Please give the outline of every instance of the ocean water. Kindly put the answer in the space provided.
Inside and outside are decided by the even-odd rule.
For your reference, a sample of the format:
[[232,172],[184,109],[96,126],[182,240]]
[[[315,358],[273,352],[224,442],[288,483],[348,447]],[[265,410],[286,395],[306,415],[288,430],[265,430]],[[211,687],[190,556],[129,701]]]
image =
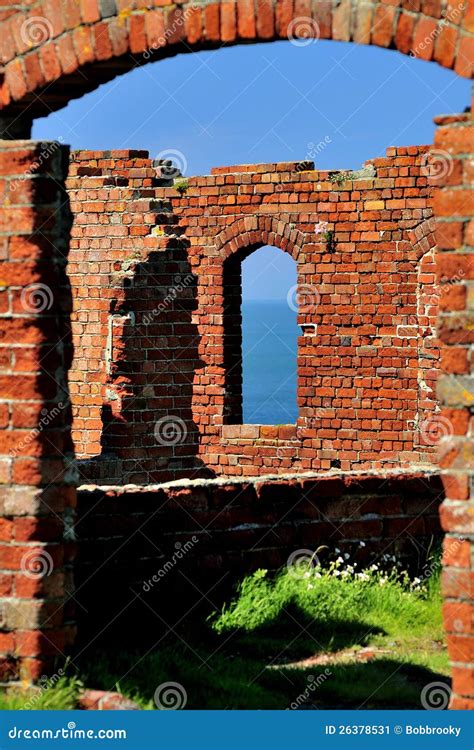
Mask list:
[[291,424],[296,422],[297,414],[297,340],[300,330],[296,323],[296,312],[289,307],[286,301],[247,301],[242,303],[243,361],[243,420],[245,424]]

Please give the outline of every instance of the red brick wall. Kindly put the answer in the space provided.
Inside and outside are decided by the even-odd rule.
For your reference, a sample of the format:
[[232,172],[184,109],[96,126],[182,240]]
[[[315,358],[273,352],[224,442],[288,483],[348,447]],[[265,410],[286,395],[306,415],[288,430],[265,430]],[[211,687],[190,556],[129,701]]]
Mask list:
[[168,622],[176,622],[180,615],[195,616],[198,604],[215,609],[223,595],[228,601],[237,580],[260,567],[274,569],[284,566],[292,553],[307,555],[325,544],[333,555],[336,548],[364,564],[385,554],[394,554],[407,565],[420,570],[425,562],[423,552],[440,533],[438,508],[443,495],[440,479],[434,474],[395,471],[388,475],[317,476],[263,481],[236,480],[223,484],[199,481],[188,485],[112,488],[81,488],[78,492],[78,556],[76,563],[78,613],[84,615],[79,623],[79,638],[86,644],[104,628],[107,644],[114,637],[123,643],[139,620],[143,645],[149,634],[156,643],[163,622],[151,613],[150,607]]
[[56,661],[64,664],[64,652],[74,633],[70,611],[64,606],[72,587],[71,564],[73,550],[65,531],[72,526],[75,503],[74,472],[71,468],[73,449],[70,432],[71,412],[67,386],[67,371],[72,357],[69,318],[71,295],[65,271],[71,217],[64,187],[68,150],[56,143],[14,142],[0,141],[0,560],[0,681],[37,678]]
[[74,153],[69,173],[68,190],[74,215],[68,271],[73,290],[74,310],[72,321],[75,347],[74,365],[70,374],[71,390],[75,407],[74,437],[77,455],[97,455],[101,451],[102,419],[107,424],[104,402],[120,413],[120,406],[114,403],[114,395],[105,389],[104,385],[110,381],[110,364],[121,355],[115,345],[120,346],[120,329],[123,318],[120,314],[125,285],[133,278],[138,261],[148,255],[146,238],[155,222],[152,185],[157,184],[156,171],[152,167],[147,152],[114,152],[114,159],[107,159],[105,154],[97,161],[91,152]]
[[438,326],[442,349],[442,375],[439,382],[438,395],[443,406],[442,417],[450,428],[441,443],[441,466],[446,498],[441,509],[441,521],[446,534],[444,545],[444,572],[443,587],[445,599],[444,613],[453,678],[453,708],[474,708],[474,637],[472,633],[473,606],[473,558],[474,512],[472,482],[474,474],[474,459],[472,431],[472,404],[474,400],[473,353],[474,338],[472,334],[474,261],[474,189],[474,125],[471,113],[458,116],[439,118],[434,145],[445,154],[445,167],[434,181],[438,187],[434,203],[438,224],[436,235],[439,248],[437,256],[437,270],[442,292]]
[[[432,201],[428,178],[428,147],[389,149],[387,157],[373,160],[362,173],[350,173],[342,181],[334,174],[314,171],[311,163],[289,163],[215,169],[210,176],[189,178],[182,194],[166,182],[143,152],[75,153],[68,185],[74,219],[69,271],[75,300],[73,320],[76,354],[71,374],[76,449],[80,458],[92,458],[102,451],[102,460],[80,466],[86,478],[142,483],[187,475],[250,476],[261,473],[326,469],[338,460],[343,471],[357,466],[396,465],[430,461],[440,434],[434,395],[438,354],[434,333],[438,296],[434,278]],[[240,382],[229,383],[228,370],[239,357],[239,263],[250,251],[264,244],[275,244],[297,260],[299,293],[298,321],[305,334],[298,339],[298,424],[280,427],[239,426]],[[333,247],[323,238],[326,231],[333,232]]]

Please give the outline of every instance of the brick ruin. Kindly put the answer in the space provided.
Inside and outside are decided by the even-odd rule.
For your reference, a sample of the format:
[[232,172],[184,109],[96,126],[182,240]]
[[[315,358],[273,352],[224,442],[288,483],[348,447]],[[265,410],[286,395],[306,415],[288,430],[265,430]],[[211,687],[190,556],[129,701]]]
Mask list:
[[[466,77],[472,76],[473,46],[472,4],[466,3],[457,14],[440,3],[397,4],[319,3],[296,8],[285,0],[163,6],[163,2],[34,2],[0,4],[0,122],[5,140],[0,140],[0,364],[0,588],[2,595],[0,636],[1,680],[36,679],[78,644],[97,636],[113,603],[125,623],[132,597],[180,545],[189,545],[184,567],[201,584],[220,585],[223,573],[232,581],[258,566],[279,567],[292,551],[329,541],[351,552],[363,538],[367,556],[389,549],[406,558],[444,529],[444,613],[453,678],[452,708],[473,707],[472,566],[472,372],[473,114],[438,117],[434,147],[395,148],[352,173],[317,172],[311,162],[223,167],[206,176],[185,178],[177,190],[167,164],[155,164],[144,151],[69,153],[66,146],[28,141],[31,121],[132,67],[188,47],[198,49],[241,40],[284,38],[293,19],[312,15],[322,38],[371,43],[434,60]],[[292,255],[298,271],[298,421],[291,426],[242,425],[240,274],[242,259],[267,243]],[[25,43],[25,24],[46,15],[48,37]],[[440,154],[448,160],[440,171],[429,166]],[[166,599],[166,589],[159,589],[154,606]]]
[[[167,481],[185,476],[253,476],[257,474],[330,469],[336,460],[342,469],[432,462],[434,457],[435,387],[439,354],[435,331],[439,292],[435,282],[432,192],[427,175],[428,147],[398,148],[353,174],[316,172],[311,162],[215,168],[210,176],[189,178],[180,192],[144,152],[73,153],[67,186],[74,218],[68,270],[75,306],[72,321],[75,356],[70,372],[74,440],[82,474],[89,480],[119,484]],[[297,265],[299,290],[298,391],[299,417],[296,424],[277,427],[242,424],[241,321],[241,261],[256,248],[269,243],[292,255]],[[169,419],[180,433],[176,445],[159,432]]]

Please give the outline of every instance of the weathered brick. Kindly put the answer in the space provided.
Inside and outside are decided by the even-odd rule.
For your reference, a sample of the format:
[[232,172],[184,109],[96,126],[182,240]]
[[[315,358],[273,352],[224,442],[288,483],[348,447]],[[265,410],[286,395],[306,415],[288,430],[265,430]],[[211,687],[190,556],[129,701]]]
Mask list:
[[[5,631],[0,644],[3,665],[12,670],[8,679],[15,679],[26,665],[23,653],[18,653],[16,635],[19,630],[37,628],[43,620],[50,628],[55,622],[61,630],[63,615],[61,600],[64,595],[63,559],[63,526],[60,515],[67,504],[75,505],[75,489],[64,484],[68,467],[65,455],[72,450],[66,376],[71,356],[71,340],[67,330],[70,294],[63,261],[67,248],[69,221],[64,205],[64,189],[60,189],[65,176],[67,149],[55,144],[2,142],[0,148],[0,175],[18,175],[11,192],[19,203],[29,198],[29,206],[12,214],[4,203],[0,209],[0,225],[9,238],[9,252],[0,256],[0,277],[10,299],[10,305],[2,320],[1,353],[4,357],[0,386],[4,401],[0,410],[0,474],[0,567],[5,571],[0,578],[0,590],[2,594],[2,627]],[[34,560],[52,565],[50,575],[38,576]],[[41,74],[25,61],[30,81]],[[43,51],[43,70],[47,70],[47,53],[53,49],[49,44]],[[32,235],[41,223],[43,239],[37,242]],[[43,302],[34,299],[35,291],[45,295]],[[9,652],[15,653],[15,664],[8,664]],[[38,64],[35,52],[26,57]],[[75,12],[73,8],[64,6],[65,12]],[[23,293],[33,289],[31,299]],[[38,183],[41,190],[28,190]],[[58,407],[61,397],[65,403]]]

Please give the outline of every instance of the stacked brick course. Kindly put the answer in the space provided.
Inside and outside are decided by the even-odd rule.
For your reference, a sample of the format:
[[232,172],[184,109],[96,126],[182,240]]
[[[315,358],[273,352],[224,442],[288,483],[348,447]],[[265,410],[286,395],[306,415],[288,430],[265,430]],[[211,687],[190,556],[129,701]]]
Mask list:
[[[140,269],[140,260],[147,259],[149,251],[149,235],[156,221],[154,187],[159,181],[146,152],[124,151],[109,155],[90,152],[75,153],[70,169],[68,187],[74,219],[71,242],[69,272],[75,300],[73,320],[75,363],[70,378],[75,407],[74,439],[78,456],[94,456],[101,452],[101,438],[106,447],[114,413],[120,413],[125,380],[111,383],[115,369],[124,355],[131,360],[140,353],[133,350],[133,339],[129,338],[130,349],[124,354],[122,340],[127,331],[127,323],[132,323],[122,309],[127,289]],[[102,434],[102,420],[106,424]]]
[[71,305],[70,289],[65,270],[68,247],[70,217],[64,185],[68,152],[57,143],[11,142],[0,141],[0,441],[0,592],[2,596],[0,626],[0,681],[37,678],[58,658],[63,664],[65,648],[75,633],[69,622],[72,614],[64,609],[67,593],[72,591],[71,565],[73,549],[64,539],[65,524],[71,525],[75,501],[74,474],[71,470],[73,447],[70,434],[71,412],[67,387],[67,374],[72,354],[68,316]]
[[[373,160],[359,173],[316,172],[310,162],[218,168],[210,176],[190,178],[180,192],[165,179],[143,152],[75,153],[68,185],[74,218],[69,272],[76,302],[73,320],[76,356],[70,375],[75,415],[74,436],[79,458],[90,458],[102,451],[103,459],[80,467],[85,477],[136,483],[171,479],[185,475],[252,475],[277,471],[326,469],[337,463],[344,470],[357,467],[430,461],[436,443],[435,388],[438,353],[434,332],[438,299],[433,266],[434,226],[428,182],[427,147],[389,149],[387,157]],[[298,321],[304,334],[298,340],[298,422],[284,427],[240,425],[242,411],[240,281],[241,262],[251,251],[270,243],[293,255],[298,269]],[[324,237],[331,232],[331,246]]]
[[435,198],[438,226],[436,234],[439,251],[437,258],[437,270],[442,292],[439,322],[439,335],[442,345],[442,372],[438,392],[443,407],[442,416],[453,428],[441,443],[441,468],[447,498],[441,509],[441,521],[445,531],[443,588],[446,603],[444,611],[450,656],[453,666],[453,708],[474,708],[474,640],[472,629],[474,609],[473,596],[474,574],[474,535],[472,405],[474,400],[473,353],[474,338],[472,333],[474,274],[474,123],[470,113],[456,117],[438,118],[435,145],[449,155],[452,161],[435,181],[439,189]]

